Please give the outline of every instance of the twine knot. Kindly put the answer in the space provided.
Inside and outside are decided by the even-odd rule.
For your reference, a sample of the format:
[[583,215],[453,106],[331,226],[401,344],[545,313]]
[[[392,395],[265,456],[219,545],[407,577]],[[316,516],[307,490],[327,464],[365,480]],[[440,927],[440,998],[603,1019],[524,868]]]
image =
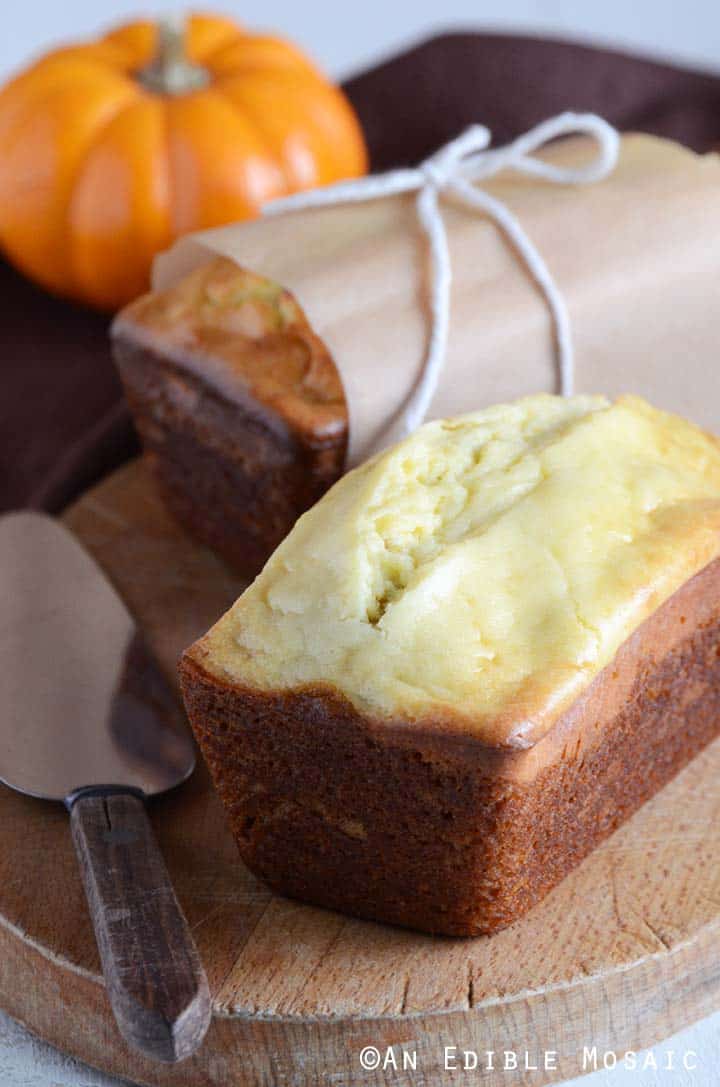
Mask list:
[[[417,215],[429,242],[431,269],[430,307],[432,323],[427,351],[422,371],[400,414],[383,436],[382,445],[412,432],[425,418],[439,381],[447,345],[452,271],[447,236],[439,206],[440,195],[451,196],[472,211],[482,212],[494,222],[523,259],[529,273],[545,297],[554,326],[559,392],[566,397],[572,394],[574,371],[570,322],[564,299],[542,256],[509,208],[477,184],[506,170],[561,185],[591,184],[604,178],[614,169],[619,151],[619,135],[611,125],[595,114],[564,113],[540,124],[504,146],[491,148],[491,132],[483,125],[473,125],[414,168],[401,169],[298,193],[272,202],[263,208],[263,214],[272,215],[303,209],[370,200],[403,193],[417,192]],[[556,137],[578,133],[591,137],[597,145],[597,155],[579,167],[560,167],[536,157],[535,153]]]

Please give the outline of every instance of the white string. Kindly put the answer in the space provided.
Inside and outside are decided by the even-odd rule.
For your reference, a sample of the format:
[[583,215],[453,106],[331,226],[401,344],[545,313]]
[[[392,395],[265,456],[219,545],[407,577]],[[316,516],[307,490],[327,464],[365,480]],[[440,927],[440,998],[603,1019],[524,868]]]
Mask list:
[[[560,394],[571,396],[575,379],[570,321],[565,301],[542,256],[510,209],[476,184],[507,169],[555,184],[572,185],[595,183],[608,175],[616,165],[619,149],[619,133],[604,120],[593,114],[564,113],[540,124],[502,148],[489,149],[491,134],[485,126],[473,125],[416,168],[400,169],[291,195],[264,205],[263,214],[274,215],[298,210],[376,199],[402,193],[417,192],[417,217],[428,239],[431,270],[430,312],[431,324],[429,343],[422,371],[401,415],[384,439],[399,437],[412,432],[424,420],[438,386],[447,347],[452,270],[446,230],[439,207],[439,196],[447,194],[470,209],[483,212],[495,223],[522,258],[529,273],[545,297],[553,322]],[[534,157],[534,153],[557,136],[582,133],[595,140],[599,153],[581,167],[561,167]]]

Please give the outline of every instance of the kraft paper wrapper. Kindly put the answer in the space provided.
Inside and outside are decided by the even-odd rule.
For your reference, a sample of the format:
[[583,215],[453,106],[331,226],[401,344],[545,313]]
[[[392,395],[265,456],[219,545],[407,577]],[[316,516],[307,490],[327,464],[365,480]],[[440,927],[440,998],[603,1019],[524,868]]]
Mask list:
[[[483,186],[512,209],[546,260],[569,306],[575,349],[577,391],[616,395],[631,391],[716,431],[720,428],[720,157],[696,155],[673,143],[641,135],[623,137],[618,167],[606,181],[583,186],[559,186],[506,173]],[[345,388],[350,421],[349,464],[357,463],[372,450],[405,401],[420,372],[428,338],[426,243],[416,217],[412,195],[267,218],[186,236],[155,261],[154,286],[163,288],[218,253],[291,289],[334,357]],[[442,198],[441,205],[448,232],[453,268],[450,335],[443,377],[427,418],[454,415],[535,392],[557,390],[552,328],[546,304],[517,256],[490,220]],[[544,153],[549,160],[575,165],[594,153],[585,138],[558,143]]]

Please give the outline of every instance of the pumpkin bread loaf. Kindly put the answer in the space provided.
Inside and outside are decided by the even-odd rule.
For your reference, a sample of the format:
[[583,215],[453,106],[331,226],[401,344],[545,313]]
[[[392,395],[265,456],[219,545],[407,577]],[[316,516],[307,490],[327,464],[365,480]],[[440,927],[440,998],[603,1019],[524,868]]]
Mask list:
[[491,933],[519,918],[720,731],[720,443],[690,424],[629,396],[611,404],[601,397],[538,397],[431,424],[342,478],[297,524],[241,599],[182,658],[181,669],[186,709],[248,866],[279,892],[357,915],[447,934]]
[[292,296],[274,283],[245,271],[227,259],[217,258],[165,291],[148,293],[121,311],[112,327],[114,355],[150,468],[169,510],[196,538],[218,552],[244,575],[255,575],[304,510],[308,509],[342,473],[347,441],[347,415],[341,381],[332,360]]

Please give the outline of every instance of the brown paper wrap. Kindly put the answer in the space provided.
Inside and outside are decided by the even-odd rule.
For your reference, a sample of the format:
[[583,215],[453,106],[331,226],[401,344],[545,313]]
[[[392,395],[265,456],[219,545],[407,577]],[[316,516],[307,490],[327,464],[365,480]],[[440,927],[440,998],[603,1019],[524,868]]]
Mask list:
[[[512,210],[543,255],[568,304],[574,333],[576,391],[614,395],[632,391],[715,430],[720,429],[720,380],[715,372],[720,340],[720,157],[696,155],[673,143],[642,135],[624,136],[617,168],[607,180],[586,186],[562,186],[506,174],[483,186]],[[349,464],[362,460],[402,406],[421,371],[428,338],[426,242],[417,222],[412,195],[295,213],[202,232],[183,238],[155,262],[154,287],[166,286],[218,253],[291,289],[332,354],[345,387],[350,423]],[[428,418],[452,415],[535,392],[557,389],[551,322],[547,307],[524,267],[495,226],[485,218],[443,198],[441,205],[447,228],[453,267],[450,333],[445,367]],[[578,165],[593,153],[585,137],[554,145],[542,156],[565,165]]]

